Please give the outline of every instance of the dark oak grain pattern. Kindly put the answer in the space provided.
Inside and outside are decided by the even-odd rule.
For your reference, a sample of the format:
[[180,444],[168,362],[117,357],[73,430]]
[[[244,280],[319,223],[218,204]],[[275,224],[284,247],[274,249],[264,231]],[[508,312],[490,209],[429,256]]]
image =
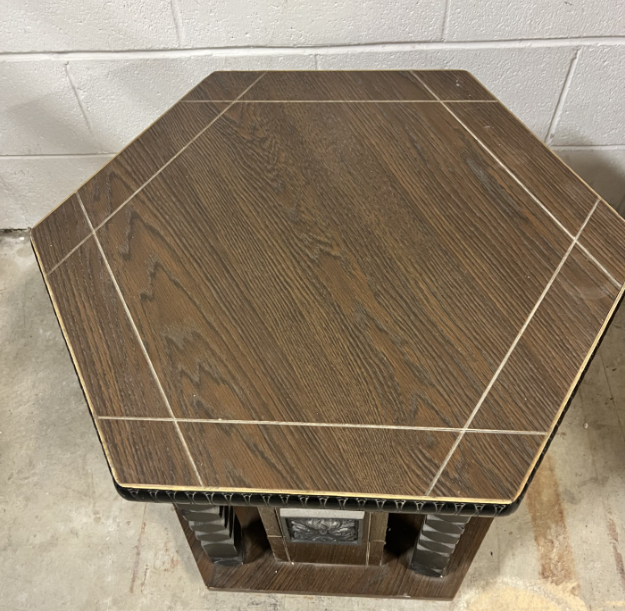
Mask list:
[[290,562],[301,563],[335,565],[358,565],[367,566],[367,543],[351,546],[330,545],[298,543],[287,544]]
[[466,433],[455,451],[432,492],[432,496],[467,498],[477,498],[494,501],[498,499],[512,500],[516,497],[520,483],[523,481],[543,443],[545,437],[534,435],[509,435],[489,433]]
[[77,197],[74,195],[57,208],[33,228],[31,237],[36,246],[39,259],[44,272],[49,272],[74,248],[90,233],[87,221],[82,211]]
[[[133,331],[134,322],[176,417],[402,427],[463,427],[563,257],[590,206],[592,193],[496,102],[448,103],[462,123],[428,93],[419,78],[443,100],[493,99],[472,77],[463,71],[418,72],[218,73],[209,77],[79,190],[132,318],[128,318],[92,237],[50,273],[89,233],[75,196],[34,228],[32,237],[95,416],[168,417],[169,411]],[[186,422],[182,424],[209,490],[213,486],[404,497],[423,496],[459,433],[398,428],[314,427]],[[590,255],[576,248],[471,425],[517,430],[550,429],[563,397],[574,381],[616,293],[612,285],[625,281],[625,223],[601,202],[579,239]],[[435,497],[513,500],[540,449],[541,436],[467,433],[432,493]],[[100,422],[100,431],[113,471],[137,487],[198,486],[174,423]],[[483,149],[464,122],[527,187],[521,185]],[[569,230],[564,230],[527,191],[533,193]],[[229,103],[251,86],[245,102]],[[198,136],[223,109],[224,114]]]
[[210,103],[188,104],[178,103],[125,148],[100,171],[78,190],[93,226],[99,225],[142,185],[147,181],[194,137],[212,121],[225,106]]
[[112,281],[94,240],[90,238],[73,253],[66,262],[48,276],[48,282],[59,310],[76,365],[82,377],[92,410],[96,416],[139,416],[168,417],[169,415],[144,355],[119,300]]
[[596,195],[537,138],[502,105],[495,103],[451,103],[447,105],[458,117],[541,201],[552,214],[575,236],[598,198]]
[[590,251],[615,279],[621,286],[625,280],[625,221],[602,200],[579,238],[580,243]]
[[581,250],[575,247],[486,398],[472,424],[472,428],[549,431],[558,413],[618,294],[618,290],[606,280],[601,271],[587,259]]
[[274,425],[193,423],[181,421],[180,425],[205,486],[232,489],[294,491],[362,495],[395,495],[399,489],[406,496],[422,496],[456,437],[455,433],[388,429]]
[[390,516],[396,518],[389,534],[389,547],[380,566],[350,566],[298,564],[276,561],[257,523],[243,524],[243,542],[245,550],[245,563],[239,567],[224,567],[213,565],[203,551],[184,520],[180,520],[203,580],[209,589],[224,589],[251,592],[270,592],[411,598],[452,599],[458,590],[490,526],[492,519],[478,518],[471,520],[452,557],[447,574],[442,578],[432,578],[416,574],[407,567],[413,541],[421,521],[421,516]]
[[570,242],[541,208],[496,165],[444,109],[433,104],[403,105],[237,104],[97,232],[177,416],[209,418],[444,426],[463,426]]
[[475,78],[473,75],[466,71],[460,70],[446,70],[442,71],[415,71],[415,73],[433,92],[440,100],[491,100],[496,99]]
[[237,98],[246,89],[252,85],[262,72],[249,71],[231,72],[218,71],[211,74],[188,93],[183,99],[183,101],[214,100],[231,101]]
[[174,486],[198,486],[200,483],[194,473],[181,440],[176,430],[174,423],[158,421],[98,420],[98,428],[102,435],[104,447],[114,466],[114,474],[117,482],[123,485],[138,482]]
[[266,74],[261,81],[248,92],[242,96],[241,100],[296,100],[302,101],[323,100],[430,100],[434,98],[410,71],[355,71],[337,72],[311,71],[309,72],[271,72]]

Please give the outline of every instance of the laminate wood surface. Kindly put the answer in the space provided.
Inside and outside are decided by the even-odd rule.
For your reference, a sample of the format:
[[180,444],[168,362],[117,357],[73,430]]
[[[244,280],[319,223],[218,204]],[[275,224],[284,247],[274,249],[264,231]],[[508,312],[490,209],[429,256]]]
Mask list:
[[181,101],[229,101],[234,100],[243,92],[253,85],[260,75],[258,72],[248,71],[233,72],[229,71],[219,71],[211,74],[201,82],[183,97]]
[[625,224],[615,211],[605,204],[599,206],[590,220],[586,229],[580,237],[580,244],[591,252],[599,265],[612,276],[613,284],[622,285],[625,280],[625,258],[624,254],[625,232]]
[[205,80],[33,230],[32,239],[113,473],[120,485],[149,488],[247,491],[511,503],[523,487],[623,293],[625,274],[625,223],[467,73],[456,71],[351,72],[216,73]]
[[425,599],[452,599],[458,590],[492,522],[490,518],[475,518],[470,521],[451,559],[449,567],[443,577],[427,577],[414,572],[408,566],[412,553],[412,548],[422,521],[422,517],[413,515],[389,515],[388,543],[379,566],[329,565],[306,563],[294,563],[279,561],[274,558],[258,518],[249,513],[249,520],[242,523],[243,535],[244,564],[238,567],[225,567],[212,564],[179,512],[179,518],[203,580],[209,589],[223,589],[250,592],[278,592],[285,593],[391,597]]
[[240,100],[271,101],[289,100],[294,101],[400,100],[434,100],[435,98],[411,71],[353,71],[337,72],[315,71],[313,72],[273,72],[266,75],[261,81],[242,96]]
[[438,98],[442,100],[495,100],[494,96],[469,72],[461,70],[448,70],[444,71],[435,70],[431,71],[419,71],[418,76],[422,83]]
[[74,195],[46,217],[45,221],[34,227],[32,233],[33,239],[37,242],[39,261],[44,272],[49,272],[78,244],[89,236],[90,230],[88,223],[80,208],[78,196]]
[[[68,264],[60,267],[47,278],[58,312],[64,312],[63,327],[92,409],[95,416],[148,417],[166,417],[170,416],[156,381],[151,373],[148,361],[134,332],[94,239],[90,238],[70,255]],[[92,307],[94,302],[100,303],[96,311]]]
[[464,435],[431,492],[434,497],[515,498],[519,492],[519,483],[530,468],[538,452],[542,446],[542,437],[532,435],[478,433],[470,432]]
[[[97,232],[177,417],[452,427],[462,427],[567,248],[567,240],[541,208],[483,152],[439,105],[333,105],[330,109],[314,104],[244,104],[228,110],[211,132],[203,135]],[[421,156],[415,159],[409,142],[419,137]],[[498,231],[485,238],[482,222],[497,225]],[[170,295],[174,308],[165,307],[155,294]],[[440,199],[440,206],[431,207],[432,196]],[[264,135],[250,142],[256,129]],[[472,204],[475,216],[464,212]]]
[[181,421],[180,426],[203,481],[211,481],[215,487],[228,490],[256,490],[271,489],[294,493],[306,490],[317,490],[325,494],[338,492],[347,495],[356,488],[365,496],[394,496],[397,489],[411,497],[424,496],[437,468],[453,445],[457,434],[446,431],[428,431],[400,429],[304,426],[293,427],[270,424],[223,424]]
[[190,141],[213,121],[224,106],[208,103],[200,104],[177,104],[152,125],[85,184],[78,191],[92,224],[97,227],[113,213],[140,187],[147,181],[178,153]]
[[582,181],[575,179],[574,173],[536,137],[530,132],[500,103],[488,104],[455,102],[447,105],[457,118],[502,162],[533,193],[540,193],[540,200],[571,233],[576,234],[598,198]]
[[351,546],[313,544],[297,543],[288,545],[290,562],[297,563],[305,563],[344,566],[344,565],[367,566],[367,543]]
[[257,509],[270,547],[274,556],[277,561],[286,562],[290,561],[287,551],[285,540],[279,522],[276,509],[268,507],[258,507]]
[[188,458],[187,451],[176,430],[176,425],[170,422],[139,420],[120,420],[108,419],[100,421],[99,426],[103,438],[116,441],[105,446],[116,472],[115,476],[120,481],[162,481],[165,486],[174,486],[193,487],[198,485],[199,481]]
[[[550,430],[570,389],[570,382],[581,368],[605,319],[618,294],[617,288],[597,275],[595,266],[576,246],[571,253],[480,408],[472,424],[474,428],[536,431],[534,430]],[[566,306],[570,303],[578,303],[577,307],[571,310]],[[512,405],[518,405],[521,409],[508,409]]]

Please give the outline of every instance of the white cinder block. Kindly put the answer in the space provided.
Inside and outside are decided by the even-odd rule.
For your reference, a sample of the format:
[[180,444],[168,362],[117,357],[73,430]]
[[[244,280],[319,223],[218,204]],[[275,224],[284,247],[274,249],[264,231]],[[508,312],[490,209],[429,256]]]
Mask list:
[[239,70],[280,68],[285,69],[314,69],[314,57],[301,55],[282,55],[276,53],[260,55],[238,55],[234,57],[218,54],[166,59],[106,60],[70,61],[70,69],[96,137],[106,152],[117,152],[147,127],[196,84],[213,71],[227,69]]
[[103,155],[85,156],[18,158],[0,158],[0,228],[25,228],[33,225],[72,193],[84,182],[104,165],[112,157]]
[[616,209],[625,197],[625,146],[606,148],[602,147],[554,148],[554,151],[600,195]]
[[555,38],[603,36],[621,36],[625,34],[625,5],[622,0],[596,0],[592,1],[564,0],[530,0],[511,3],[509,0],[450,0],[450,9],[446,35],[446,39],[459,41],[538,38]]
[[67,76],[63,62],[50,60],[0,62],[0,155],[34,155],[45,154],[88,153],[100,152],[89,129]]
[[203,2],[196,0],[176,0],[182,19],[182,45],[201,47],[264,46],[295,46],[417,41],[439,39],[441,34],[446,0],[393,0],[387,3],[376,0],[318,0],[311,2],[304,0],[291,0],[287,1],[261,0],[251,3],[244,0],[210,0]]
[[216,66],[215,70],[311,70],[316,68],[314,52],[299,51],[292,53],[284,53],[279,51],[267,50],[261,53],[256,50],[245,53],[238,53],[233,55],[231,51],[225,50],[211,53]]
[[583,47],[556,129],[552,145],[587,145],[591,144],[606,145],[625,145],[625,45],[614,46]]
[[177,47],[176,28],[170,0],[131,0],[108,2],[101,1],[57,0],[48,3],[37,0],[20,0],[2,3],[2,17],[0,21],[0,52],[56,51],[169,48]]
[[505,104],[540,138],[545,138],[574,52],[571,48],[555,47],[551,48],[501,48],[479,49],[419,50],[396,52],[367,52],[351,51],[318,54],[318,69],[425,69],[444,68],[465,69],[470,71]]

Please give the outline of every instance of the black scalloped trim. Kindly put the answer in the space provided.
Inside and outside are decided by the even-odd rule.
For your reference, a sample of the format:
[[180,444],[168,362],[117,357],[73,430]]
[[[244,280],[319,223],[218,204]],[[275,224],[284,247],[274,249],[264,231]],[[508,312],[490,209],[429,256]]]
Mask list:
[[214,505],[254,506],[288,508],[328,509],[378,511],[397,513],[471,515],[486,517],[501,515],[510,506],[499,504],[482,504],[383,499],[348,497],[284,494],[233,493],[125,488],[115,483],[116,489],[123,498],[127,500],[146,502],[162,502],[166,503],[179,502]]

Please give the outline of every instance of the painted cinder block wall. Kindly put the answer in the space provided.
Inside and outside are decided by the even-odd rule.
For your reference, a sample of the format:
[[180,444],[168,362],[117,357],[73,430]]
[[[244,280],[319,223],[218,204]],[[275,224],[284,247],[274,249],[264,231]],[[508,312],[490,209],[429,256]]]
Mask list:
[[285,69],[464,68],[472,72],[615,207],[625,213],[625,2],[621,0],[291,0],[127,0],[114,2],[74,0],[4,2],[0,16],[0,228],[27,228],[68,195],[203,77],[217,69]]

